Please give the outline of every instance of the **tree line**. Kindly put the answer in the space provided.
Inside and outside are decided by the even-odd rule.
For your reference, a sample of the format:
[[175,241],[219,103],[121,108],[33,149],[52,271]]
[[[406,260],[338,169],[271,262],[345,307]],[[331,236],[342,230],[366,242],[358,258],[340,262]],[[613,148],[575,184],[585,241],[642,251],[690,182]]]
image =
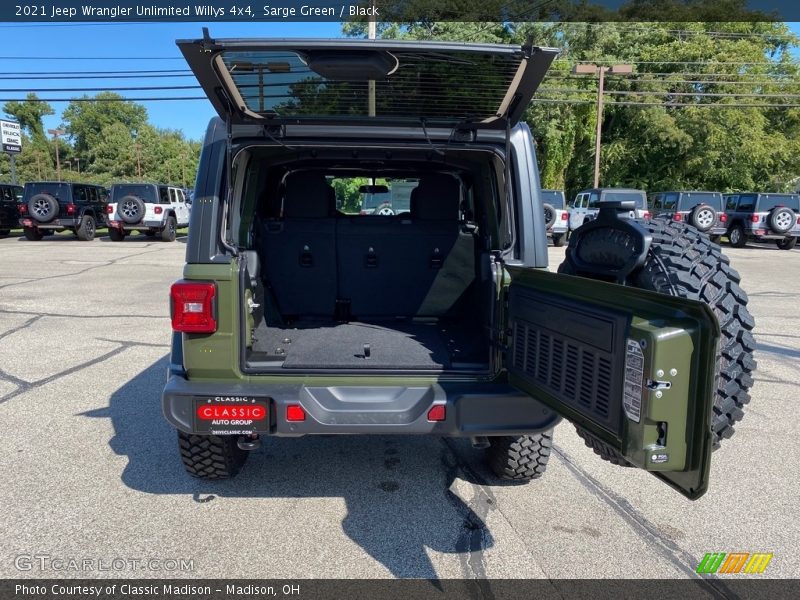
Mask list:
[[[23,133],[22,152],[16,156],[17,180],[22,183],[39,180],[56,180],[59,162],[61,179],[65,181],[78,181],[108,185],[116,182],[143,181],[163,182],[188,187],[194,185],[201,143],[186,138],[182,131],[158,128],[149,123],[146,107],[135,102],[127,101],[121,96],[112,92],[102,92],[93,97],[85,96],[68,104],[62,115],[62,121],[58,129],[65,133],[55,139],[44,130],[43,117],[55,114],[51,104],[30,92],[25,100],[5,102],[2,109],[6,114],[20,123]],[[10,163],[8,155],[2,154],[0,158],[0,170],[3,180],[10,181]],[[58,162],[55,156],[58,143]]]

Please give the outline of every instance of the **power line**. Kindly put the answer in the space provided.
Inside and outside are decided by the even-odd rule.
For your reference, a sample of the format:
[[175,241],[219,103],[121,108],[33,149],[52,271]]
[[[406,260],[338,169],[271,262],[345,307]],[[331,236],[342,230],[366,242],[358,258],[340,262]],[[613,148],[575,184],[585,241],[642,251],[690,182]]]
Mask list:
[[129,91],[153,91],[176,90],[203,89],[198,85],[187,85],[185,86],[138,86],[116,87],[104,87],[66,88],[39,88],[35,89],[23,88],[0,88],[0,93],[6,92],[19,93],[73,92],[80,92],[99,91],[106,92]]

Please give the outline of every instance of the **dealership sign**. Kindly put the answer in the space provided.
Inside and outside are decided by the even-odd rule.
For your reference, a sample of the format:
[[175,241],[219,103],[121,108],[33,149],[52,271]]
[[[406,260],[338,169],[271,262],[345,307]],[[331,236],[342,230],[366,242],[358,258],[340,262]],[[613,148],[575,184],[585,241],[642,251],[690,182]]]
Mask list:
[[20,124],[14,121],[0,120],[0,143],[2,143],[2,151],[8,153],[20,153],[22,141]]

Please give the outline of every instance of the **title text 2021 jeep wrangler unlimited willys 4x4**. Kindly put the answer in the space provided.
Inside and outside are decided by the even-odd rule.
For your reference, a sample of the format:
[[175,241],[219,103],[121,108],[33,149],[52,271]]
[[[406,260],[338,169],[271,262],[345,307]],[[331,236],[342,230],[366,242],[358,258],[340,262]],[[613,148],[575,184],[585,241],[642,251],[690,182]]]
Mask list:
[[[550,452],[553,427],[564,415],[602,458],[647,470],[692,499],[707,490],[712,449],[742,416],[752,378],[753,325],[737,275],[715,244],[686,223],[617,219],[616,210],[631,211],[627,203],[608,203],[598,218],[574,233],[560,274],[548,272],[544,216],[532,133],[519,119],[556,53],[555,49],[476,44],[343,41],[215,40],[179,41],[179,46],[219,114],[208,127],[200,164],[184,277],[170,288],[173,338],[168,380],[162,396],[164,415],[178,431],[180,455],[190,475],[212,478],[233,476],[262,437],[319,434],[424,434],[467,437],[486,449],[492,469],[501,477],[526,480],[543,474]],[[417,178],[409,213],[393,216],[346,214],[335,210],[333,181],[353,177]],[[481,94],[469,94],[479,75]]]

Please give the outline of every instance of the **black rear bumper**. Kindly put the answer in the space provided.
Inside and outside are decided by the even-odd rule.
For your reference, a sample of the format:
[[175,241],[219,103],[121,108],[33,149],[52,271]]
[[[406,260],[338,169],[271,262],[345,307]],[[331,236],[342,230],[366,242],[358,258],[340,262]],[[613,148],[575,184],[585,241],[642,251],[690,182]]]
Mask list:
[[[268,399],[270,410],[269,435],[292,436],[319,434],[404,434],[467,437],[534,433],[550,429],[561,419],[558,415],[542,404],[505,384],[491,383],[441,383],[416,385],[410,379],[408,385],[318,386],[296,383],[288,384],[263,384],[190,381],[173,371],[162,394],[163,413],[170,424],[186,433],[203,433],[197,427],[197,403],[210,398],[251,398]],[[290,421],[286,418],[288,405],[300,405],[306,415],[304,421]],[[441,421],[430,421],[427,416],[431,408],[440,405],[445,407],[445,418]]]

